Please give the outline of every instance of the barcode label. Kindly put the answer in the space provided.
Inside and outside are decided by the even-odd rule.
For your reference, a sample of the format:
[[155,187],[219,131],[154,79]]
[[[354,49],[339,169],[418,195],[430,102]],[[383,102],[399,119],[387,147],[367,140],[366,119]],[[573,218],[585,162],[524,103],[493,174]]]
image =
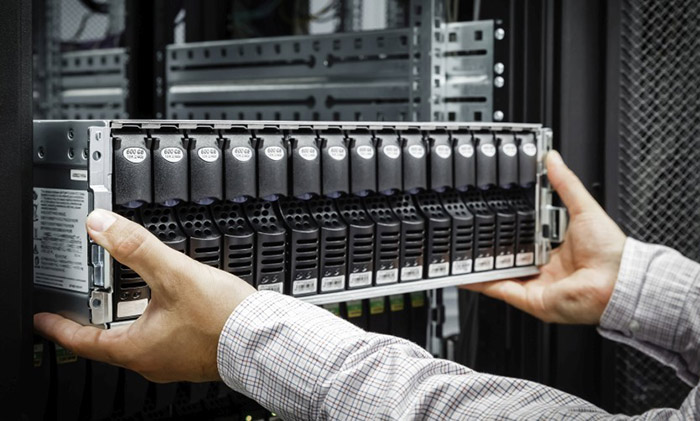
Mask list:
[[428,270],[428,277],[432,278],[435,277],[447,276],[449,271],[449,265],[448,261],[443,263],[438,263],[430,264]]
[[387,270],[381,270],[377,271],[376,278],[376,284],[380,285],[385,284],[394,283],[398,281],[398,269],[391,269]]
[[475,259],[474,264],[474,271],[476,272],[489,270],[493,269],[494,265],[494,258],[492,257],[483,257]]
[[496,257],[496,268],[499,269],[511,267],[514,265],[514,255],[510,254],[506,255],[500,255]]
[[534,253],[532,252],[527,252],[525,253],[518,253],[516,256],[516,266],[521,266],[532,265],[534,262]]
[[472,259],[465,259],[467,260],[455,261],[452,262],[452,274],[455,275],[470,273],[472,272]]
[[258,290],[261,291],[272,291],[277,292],[281,294],[283,293],[283,283],[275,283],[271,284],[261,284],[258,286]]
[[350,274],[349,279],[349,287],[351,288],[368,286],[371,285],[371,272],[363,272],[361,273],[354,273]]
[[401,268],[401,273],[400,277],[401,281],[409,281],[418,280],[422,279],[422,275],[423,271],[422,265],[418,266],[406,267]]
[[326,292],[335,291],[344,289],[345,277],[341,275],[340,276],[326,277],[322,278],[321,285],[321,291]]
[[304,294],[315,293],[317,289],[317,277],[312,279],[300,280],[293,282],[292,291],[292,295],[299,295]]

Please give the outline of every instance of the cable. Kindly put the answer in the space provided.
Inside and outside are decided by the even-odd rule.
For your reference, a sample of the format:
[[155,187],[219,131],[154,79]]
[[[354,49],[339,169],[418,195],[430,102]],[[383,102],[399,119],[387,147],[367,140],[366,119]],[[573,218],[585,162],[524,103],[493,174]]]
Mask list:
[[77,29],[73,36],[69,39],[72,41],[78,41],[79,39],[82,35],[87,25],[88,20],[92,17],[94,16],[94,14],[89,12],[86,12],[82,17],[79,24]]
[[479,20],[480,16],[481,2],[481,0],[474,0],[473,15],[473,20],[475,21]]
[[92,12],[100,14],[108,14],[110,6],[108,2],[101,3],[94,0],[79,0],[81,4]]

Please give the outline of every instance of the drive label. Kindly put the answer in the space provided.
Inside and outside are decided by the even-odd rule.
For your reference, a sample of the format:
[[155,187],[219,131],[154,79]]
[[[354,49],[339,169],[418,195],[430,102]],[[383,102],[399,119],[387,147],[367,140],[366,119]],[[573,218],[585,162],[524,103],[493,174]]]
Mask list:
[[382,284],[386,284],[398,282],[398,276],[399,274],[398,269],[391,269],[387,270],[381,270],[377,271],[376,278],[376,284],[380,285]]
[[515,261],[514,255],[510,254],[506,255],[500,255],[496,257],[496,261],[495,265],[497,269],[512,267],[514,264],[514,259]]
[[266,284],[262,284],[258,285],[258,290],[261,291],[273,291],[282,294],[283,292],[283,283],[279,282],[281,283]]
[[517,152],[517,148],[515,144],[509,143],[504,145],[503,145],[502,149],[505,155],[510,156],[508,157],[513,157],[515,156]]
[[496,149],[494,145],[492,144],[485,144],[480,147],[481,151],[485,156],[489,157],[493,157],[496,153]]
[[452,264],[452,274],[455,275],[471,273],[472,271],[472,259],[465,259],[467,260],[453,261]]
[[315,293],[317,289],[317,277],[312,279],[298,280],[293,282],[292,291],[292,295],[300,295],[304,294]]
[[346,158],[346,150],[344,147],[338,146],[332,146],[328,148],[328,154],[332,159],[340,161]]
[[[446,159],[450,157],[451,153],[451,149],[449,146],[445,145],[437,145],[435,148],[435,153],[441,158]],[[464,146],[469,146],[467,145],[461,145]]]
[[146,153],[145,149],[137,147],[131,147],[124,149],[122,153],[125,159],[133,163],[140,163],[144,161],[147,157],[147,153]]
[[278,146],[270,146],[266,148],[265,148],[264,152],[267,157],[273,160],[280,160],[284,158],[285,157],[285,153],[283,148]]
[[218,160],[220,153],[219,155],[219,150],[213,147],[203,147],[198,150],[198,156],[203,160],[206,162],[214,162],[214,161]]
[[491,257],[482,257],[475,259],[474,266],[474,270],[475,272],[484,271],[490,270],[494,268],[494,259],[491,255]]
[[524,253],[518,253],[516,256],[516,266],[523,266],[530,265],[534,264],[534,253],[532,252],[526,252]]
[[537,149],[536,145],[531,143],[527,143],[522,146],[522,149],[525,154],[529,156],[535,156]]
[[360,145],[362,146],[358,146],[356,150],[358,155],[364,159],[371,159],[374,155],[374,149],[370,146],[364,145]]
[[167,161],[174,163],[181,161],[184,157],[184,153],[181,148],[173,147],[166,147],[161,150],[161,156]]
[[234,147],[231,152],[233,157],[237,159],[238,161],[245,162],[249,161],[252,157],[253,153],[251,149],[247,147],[242,147],[238,146],[240,147]]
[[420,266],[404,267],[401,270],[401,281],[409,281],[418,280],[422,279],[423,267],[421,264]]
[[422,158],[425,154],[425,150],[423,146],[417,145],[410,145],[408,149],[409,154],[418,159]]
[[85,226],[85,219],[88,214],[88,192],[84,191],[64,189],[33,188],[33,249],[34,283],[40,285],[80,292],[88,292],[88,267],[87,234]]
[[298,152],[301,157],[306,160],[310,161],[315,160],[318,156],[318,152],[316,148],[308,146],[304,146],[304,147],[299,148]]
[[449,275],[449,262],[444,262],[442,263],[434,263],[429,265],[428,270],[428,277],[432,278],[435,277],[440,277]]
[[474,154],[474,149],[472,145],[466,144],[464,144],[459,146],[458,151],[463,157],[467,158],[471,158]]
[[350,288],[370,286],[372,278],[370,272],[363,272],[359,273],[354,273],[350,274],[348,284]]
[[326,292],[335,291],[344,289],[345,276],[341,275],[340,276],[324,277],[321,281],[321,291]]
[[392,145],[388,145],[383,148],[383,150],[384,154],[388,157],[392,159],[397,159],[400,155],[400,149],[398,146]]

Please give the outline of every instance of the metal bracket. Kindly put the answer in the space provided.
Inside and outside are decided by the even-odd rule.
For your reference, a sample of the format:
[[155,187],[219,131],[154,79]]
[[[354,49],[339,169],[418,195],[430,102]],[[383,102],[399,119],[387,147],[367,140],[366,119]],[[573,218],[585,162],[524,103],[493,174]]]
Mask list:
[[105,325],[112,321],[112,302],[110,293],[102,291],[91,291],[88,303],[91,315],[91,323],[95,325]]
[[566,208],[553,206],[548,206],[541,212],[549,214],[543,217],[542,222],[548,221],[548,237],[551,242],[556,243],[562,243],[568,226],[568,213]]

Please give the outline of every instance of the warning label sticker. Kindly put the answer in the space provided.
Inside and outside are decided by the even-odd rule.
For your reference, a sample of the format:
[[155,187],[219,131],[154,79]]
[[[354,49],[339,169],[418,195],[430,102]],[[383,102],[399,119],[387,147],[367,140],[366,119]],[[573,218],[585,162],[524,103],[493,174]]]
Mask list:
[[88,213],[88,193],[84,191],[62,189],[40,188],[33,188],[33,239],[34,283],[41,285],[82,292],[88,292],[87,243],[87,234],[85,226],[85,219]]

